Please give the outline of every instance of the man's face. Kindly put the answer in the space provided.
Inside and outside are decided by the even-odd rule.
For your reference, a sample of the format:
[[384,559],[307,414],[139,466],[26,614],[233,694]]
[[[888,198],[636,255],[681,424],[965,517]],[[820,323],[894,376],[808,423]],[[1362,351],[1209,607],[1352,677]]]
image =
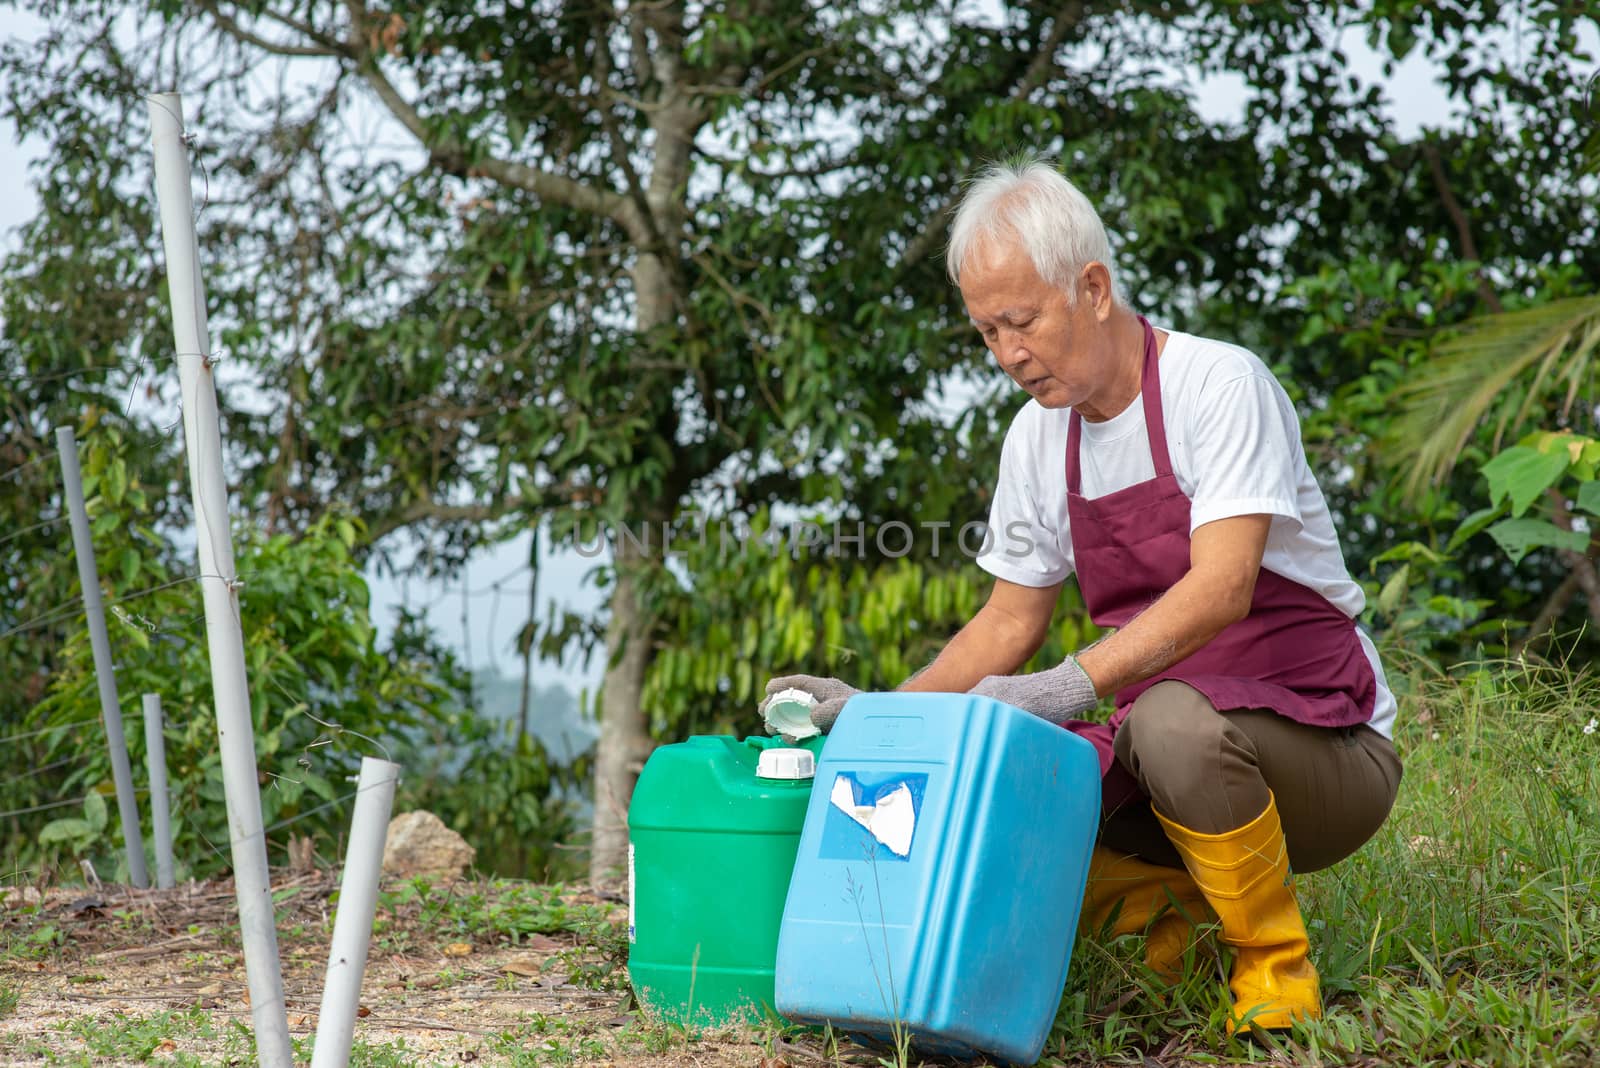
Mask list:
[[1027,254],[1015,239],[1005,238],[978,244],[961,271],[960,288],[969,317],[1003,370],[1045,408],[1073,407],[1089,402],[1104,385],[1104,377],[1093,351],[1093,311],[1086,316],[1083,298],[1070,305],[1066,294],[1040,277]]

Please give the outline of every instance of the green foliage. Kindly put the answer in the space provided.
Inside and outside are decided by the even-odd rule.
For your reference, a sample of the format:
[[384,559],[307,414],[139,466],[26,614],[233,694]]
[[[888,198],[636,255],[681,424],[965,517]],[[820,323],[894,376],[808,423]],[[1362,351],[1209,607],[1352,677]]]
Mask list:
[[[1572,418],[1575,401],[1594,397],[1591,362],[1600,346],[1600,297],[1573,296],[1546,300],[1521,309],[1475,319],[1439,343],[1420,373],[1398,386],[1393,397],[1400,407],[1389,435],[1397,462],[1407,465],[1406,484],[1412,489],[1447,473],[1483,421],[1493,422],[1495,446],[1506,436],[1550,415],[1564,423]],[[1526,460],[1513,452],[1496,459],[1502,467]],[[1520,483],[1539,480],[1537,471],[1508,477]],[[1518,514],[1527,506],[1513,503]]]
[[[1600,273],[1594,160],[1600,133],[1584,100],[1589,7],[1541,0],[1517,8],[1514,51],[1494,44],[1507,16],[1503,4],[975,5],[799,3],[491,6],[447,0],[383,9],[329,0],[265,1],[217,11],[167,0],[136,11],[106,0],[49,0],[45,41],[4,48],[5,115],[52,159],[34,175],[41,206],[2,272],[7,429],[0,466],[38,461],[50,423],[125,411],[133,385],[157,382],[149,406],[172,407],[165,326],[141,92],[180,73],[208,201],[199,218],[213,333],[240,390],[269,401],[225,414],[241,505],[274,535],[246,547],[330,599],[327,621],[263,577],[244,592],[288,637],[250,644],[272,806],[286,818],[325,798],[391,702],[400,721],[433,715],[422,669],[394,663],[387,696],[365,651],[348,666],[330,643],[366,640],[340,603],[360,593],[291,551],[336,506],[367,532],[342,550],[348,563],[416,534],[437,568],[535,524],[568,547],[598,522],[673,522],[693,507],[723,520],[788,508],[866,523],[964,521],[984,514],[1005,422],[1016,404],[972,334],[936,256],[952,196],[975,165],[1024,144],[1054,153],[1102,210],[1116,240],[1122,285],[1146,313],[1250,345],[1289,378],[1354,571],[1371,580],[1375,620],[1446,660],[1539,610],[1564,580],[1558,550],[1513,565],[1497,547],[1573,542],[1554,515],[1490,516],[1480,540],[1476,476],[1507,435],[1591,411],[1592,319],[1561,335],[1529,325],[1576,313]],[[887,686],[920,666],[982,597],[969,563],[890,558],[874,549],[861,558],[776,562],[753,550],[674,565],[628,559],[598,577],[621,601],[610,642],[615,746],[632,747],[637,685],[659,735],[747,720],[762,673],[808,667]],[[150,490],[148,525],[105,557],[107,582],[158,582],[180,572],[169,556],[176,447],[163,419],[115,418],[134,459],[107,499]],[[1340,47],[1353,33],[1391,62],[1422,52],[1438,65],[1449,107],[1418,134],[1404,132]],[[21,721],[53,677],[84,681],[82,646],[50,621],[0,649],[0,670],[20,682],[0,705]],[[71,578],[44,531],[0,545],[8,628],[69,599]],[[1502,303],[1521,324],[1499,340],[1545,344],[1529,362],[1436,359],[1432,338]],[[608,615],[530,620],[525,643],[547,655],[600,644]],[[1202,118],[1192,88],[1201,74],[1242,84],[1243,122]],[[20,532],[52,513],[52,484],[30,467],[4,517]],[[480,795],[452,811],[458,825],[506,807],[487,756]],[[144,615],[148,659],[181,664],[168,616]],[[1051,656],[1091,637],[1069,600]],[[554,815],[521,807],[493,832],[506,842]],[[1404,477],[1441,448],[1456,465],[1435,484]],[[350,115],[381,116],[383,132],[355,143]],[[184,724],[204,723],[203,705],[173,700]],[[537,787],[548,769],[506,756]],[[1397,420],[1396,395],[1416,400],[1416,420]]]
[[574,933],[584,935],[610,932],[604,906],[575,903],[561,885],[541,885],[498,879],[476,884],[456,882],[437,886],[420,876],[380,893],[380,902],[389,911],[404,910],[415,916],[417,926],[437,932],[440,937],[456,937],[469,942],[518,945],[534,934]]
[[437,775],[424,772],[413,777],[405,792],[408,806],[430,810],[474,845],[476,869],[507,877],[555,880],[574,878],[578,873],[578,859],[568,847],[578,832],[577,803],[590,769],[587,756],[569,765],[558,764],[532,734],[517,735],[512,724],[495,724],[478,716],[458,716],[449,738],[441,740],[437,753],[466,757]]
[[[841,524],[775,524],[763,513],[745,531],[728,528],[679,541],[681,571],[663,569],[651,591],[653,610],[677,624],[660,642],[647,676],[642,700],[657,736],[672,737],[684,733],[758,733],[764,729],[755,711],[773,667],[838,676],[863,689],[892,689],[928,662],[980,608],[991,580],[974,564],[956,528],[941,530],[940,552],[934,555],[931,531]],[[1033,665],[1053,665],[1100,634],[1086,616],[1074,585],[1064,589],[1052,631]],[[883,561],[865,558],[865,548],[883,543],[894,553],[917,542],[918,553]],[[860,544],[844,540],[860,533]]]
[[[239,601],[264,818],[275,849],[290,833],[318,838],[334,856],[348,826],[350,785],[363,755],[388,755],[409,769],[396,805],[438,801],[443,814],[494,854],[508,853],[517,870],[546,871],[550,845],[570,833],[571,804],[552,797],[558,777],[535,740],[506,744],[462,702],[463,679],[413,623],[404,620],[387,646],[379,646],[369,617],[367,589],[351,555],[361,536],[360,522],[330,511],[297,536],[238,533]],[[189,572],[180,571],[149,522],[148,502],[119,435],[104,432],[84,442],[83,463],[87,502],[108,612],[126,738],[134,768],[144,767],[141,694],[152,691],[162,698],[176,857],[184,874],[201,875],[227,866],[227,832],[200,587]],[[53,772],[9,780],[0,795],[3,808],[24,808],[87,792],[83,815],[50,820],[47,812],[20,826],[38,828],[10,838],[10,864],[26,867],[62,854],[92,856],[106,873],[125,867],[119,824],[106,818],[111,782],[108,753],[96,724],[99,700],[90,644],[81,623],[67,640],[46,696],[20,719],[17,757]],[[431,773],[439,742],[466,753],[465,767],[441,778]]]
[[107,825],[108,811],[104,797],[98,791],[85,796],[82,818],[72,817],[53,820],[39,832],[38,843],[41,847],[59,844],[64,845],[73,855],[80,855],[99,840]]
[[184,1011],[163,1012],[148,1016],[131,1016],[123,1012],[114,1013],[108,1020],[85,1018],[75,1022],[69,1030],[72,1035],[82,1042],[85,1051],[93,1057],[112,1058],[145,1062],[152,1060],[157,1049],[164,1043],[215,1036],[215,1031],[208,1016],[203,1010],[196,1008]]
[[[1600,516],[1600,487],[1595,480],[1600,461],[1600,441],[1571,434],[1539,432],[1498,453],[1480,469],[1487,484],[1492,508],[1473,515],[1463,528],[1484,529],[1516,565],[1533,549],[1547,547],[1582,557],[1590,551],[1591,535],[1587,529],[1574,529],[1567,499],[1575,497],[1579,509]],[[1542,503],[1540,514],[1551,518],[1535,518],[1524,515],[1536,501]],[[1485,526],[1488,521],[1508,512],[1512,516]]]
[[1377,836],[1353,857],[1330,869],[1298,876],[1298,889],[1323,983],[1324,1017],[1258,1051],[1222,1035],[1227,993],[1214,966],[1198,962],[1173,989],[1146,970],[1137,938],[1110,943],[1079,937],[1063,1003],[1042,1065],[1096,1063],[1157,1055],[1194,1062],[1269,1057],[1273,1062],[1313,1065],[1358,1063],[1587,1065],[1600,1047],[1600,1028],[1588,1006],[1600,964],[1600,844],[1592,830],[1600,816],[1599,734],[1590,727],[1600,706],[1600,681],[1587,669],[1479,662],[1447,676],[1422,660],[1404,659],[1391,675],[1404,709],[1396,742],[1407,767],[1395,810]]

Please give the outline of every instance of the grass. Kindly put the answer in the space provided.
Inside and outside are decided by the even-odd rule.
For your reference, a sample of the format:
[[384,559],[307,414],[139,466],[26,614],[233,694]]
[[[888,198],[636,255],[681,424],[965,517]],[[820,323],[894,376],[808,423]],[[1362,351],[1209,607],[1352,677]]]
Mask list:
[[1486,665],[1453,677],[1420,671],[1404,679],[1397,742],[1407,767],[1396,808],[1382,831],[1355,856],[1326,871],[1302,875],[1298,883],[1323,984],[1325,1014],[1274,1048],[1224,1037],[1225,991],[1217,971],[1197,971],[1171,990],[1144,970],[1131,939],[1110,947],[1079,940],[1063,1005],[1042,1064],[1133,1060],[1160,1051],[1194,1060],[1257,1060],[1310,1066],[1368,1060],[1397,1064],[1588,1065],[1600,1057],[1600,733],[1584,729],[1600,712],[1600,678],[1555,667],[1515,663]]
[[438,888],[425,878],[416,878],[380,895],[380,908],[396,912],[413,906],[418,912],[418,925],[445,933],[456,933],[467,939],[497,941],[517,945],[532,935],[590,931],[604,924],[604,909],[594,906],[576,905],[567,900],[564,887],[499,879],[470,884],[457,882]]
[[[1224,1036],[1227,994],[1219,962],[1202,954],[1174,988],[1145,969],[1138,940],[1078,941],[1065,994],[1041,1065],[1218,1063],[1579,1066],[1600,1062],[1600,727],[1600,679],[1585,672],[1513,662],[1443,674],[1420,669],[1394,681],[1403,695],[1397,742],[1407,767],[1397,806],[1385,828],[1354,857],[1299,881],[1324,990],[1325,1016],[1282,1040],[1257,1044]],[[577,901],[561,887],[502,881],[435,886],[417,879],[382,894],[376,954],[406,950],[433,959],[442,944],[465,941],[483,949],[523,946],[536,936],[556,936],[562,949],[540,943],[573,983],[608,992],[625,989],[626,931],[607,920],[606,907]],[[641,1018],[618,1029],[613,1008],[586,1019],[562,1010],[497,1026],[480,1047],[484,1063],[522,1065],[622,1064],[736,1049],[732,1063],[794,1060],[785,1049],[837,1066],[862,1057],[826,1033],[782,1026],[714,1036]],[[249,1024],[188,1011],[69,1020],[19,1052],[48,1065],[127,1063],[199,1064],[192,1041],[204,1037],[225,1063],[251,1063]],[[21,971],[82,951],[72,932],[31,905],[12,909],[0,950]],[[431,1065],[399,1042],[367,1043],[358,1037],[350,1063],[373,1068]],[[0,981],[0,1020],[13,1021],[26,991]],[[438,971],[447,987],[468,974],[452,961]],[[138,935],[139,917],[114,913],[106,919]],[[310,1038],[296,1040],[297,1059],[309,1061]]]
[[[254,1064],[254,1041],[248,1026],[240,1021],[215,1022],[202,1008],[140,1015],[115,1014],[107,1018],[82,1017],[58,1027],[59,1039],[32,1043],[22,1052],[40,1063],[64,1068],[104,1064],[157,1063],[185,1068],[208,1068],[220,1064]],[[415,1068],[416,1061],[402,1040],[377,1045],[357,1039],[352,1045],[349,1065],[353,1068]],[[310,1037],[293,1041],[296,1063],[309,1063],[314,1043]],[[207,1044],[219,1039],[217,1050],[202,1056],[188,1051],[197,1039]]]
[[218,1033],[205,1011],[194,1009],[185,1011],[162,1012],[144,1016],[118,1014],[102,1019],[87,1017],[65,1022],[57,1028],[60,1038],[46,1043],[33,1042],[24,1051],[44,1064],[62,1066],[89,1065],[111,1061],[115,1063],[147,1062],[160,1055],[164,1063],[186,1066],[198,1066],[208,1062],[177,1048],[195,1038],[211,1039]]

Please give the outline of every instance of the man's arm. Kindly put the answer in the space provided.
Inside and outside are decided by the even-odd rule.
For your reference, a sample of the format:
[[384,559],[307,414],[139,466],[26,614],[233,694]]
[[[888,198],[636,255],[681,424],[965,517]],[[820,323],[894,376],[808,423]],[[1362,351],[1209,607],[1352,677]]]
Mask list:
[[1062,584],[1034,588],[997,578],[986,604],[945,646],[933,662],[901,685],[899,691],[965,693],[985,676],[1012,673],[1043,645]]
[[1189,571],[1151,606],[1109,637],[1081,652],[1076,659],[1094,684],[1097,695],[1104,696],[1156,675],[1204,646],[1228,625],[1248,615],[1272,517],[1268,515],[1244,515],[1208,522],[1195,530],[1191,538],[1191,562]]

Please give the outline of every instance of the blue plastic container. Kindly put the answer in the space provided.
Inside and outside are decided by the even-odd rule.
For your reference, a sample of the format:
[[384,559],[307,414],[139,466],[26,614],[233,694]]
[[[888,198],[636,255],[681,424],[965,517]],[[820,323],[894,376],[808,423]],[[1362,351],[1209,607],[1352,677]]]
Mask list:
[[892,1043],[897,1026],[924,1052],[962,1056],[983,1055],[1031,1065],[1041,1053],[1062,997],[1100,813],[1100,771],[1094,747],[1077,736],[992,698],[943,694],[865,694],[851,700],[836,723],[818,767],[780,929],[776,965],[776,1009],[792,1021],[822,1024]]

